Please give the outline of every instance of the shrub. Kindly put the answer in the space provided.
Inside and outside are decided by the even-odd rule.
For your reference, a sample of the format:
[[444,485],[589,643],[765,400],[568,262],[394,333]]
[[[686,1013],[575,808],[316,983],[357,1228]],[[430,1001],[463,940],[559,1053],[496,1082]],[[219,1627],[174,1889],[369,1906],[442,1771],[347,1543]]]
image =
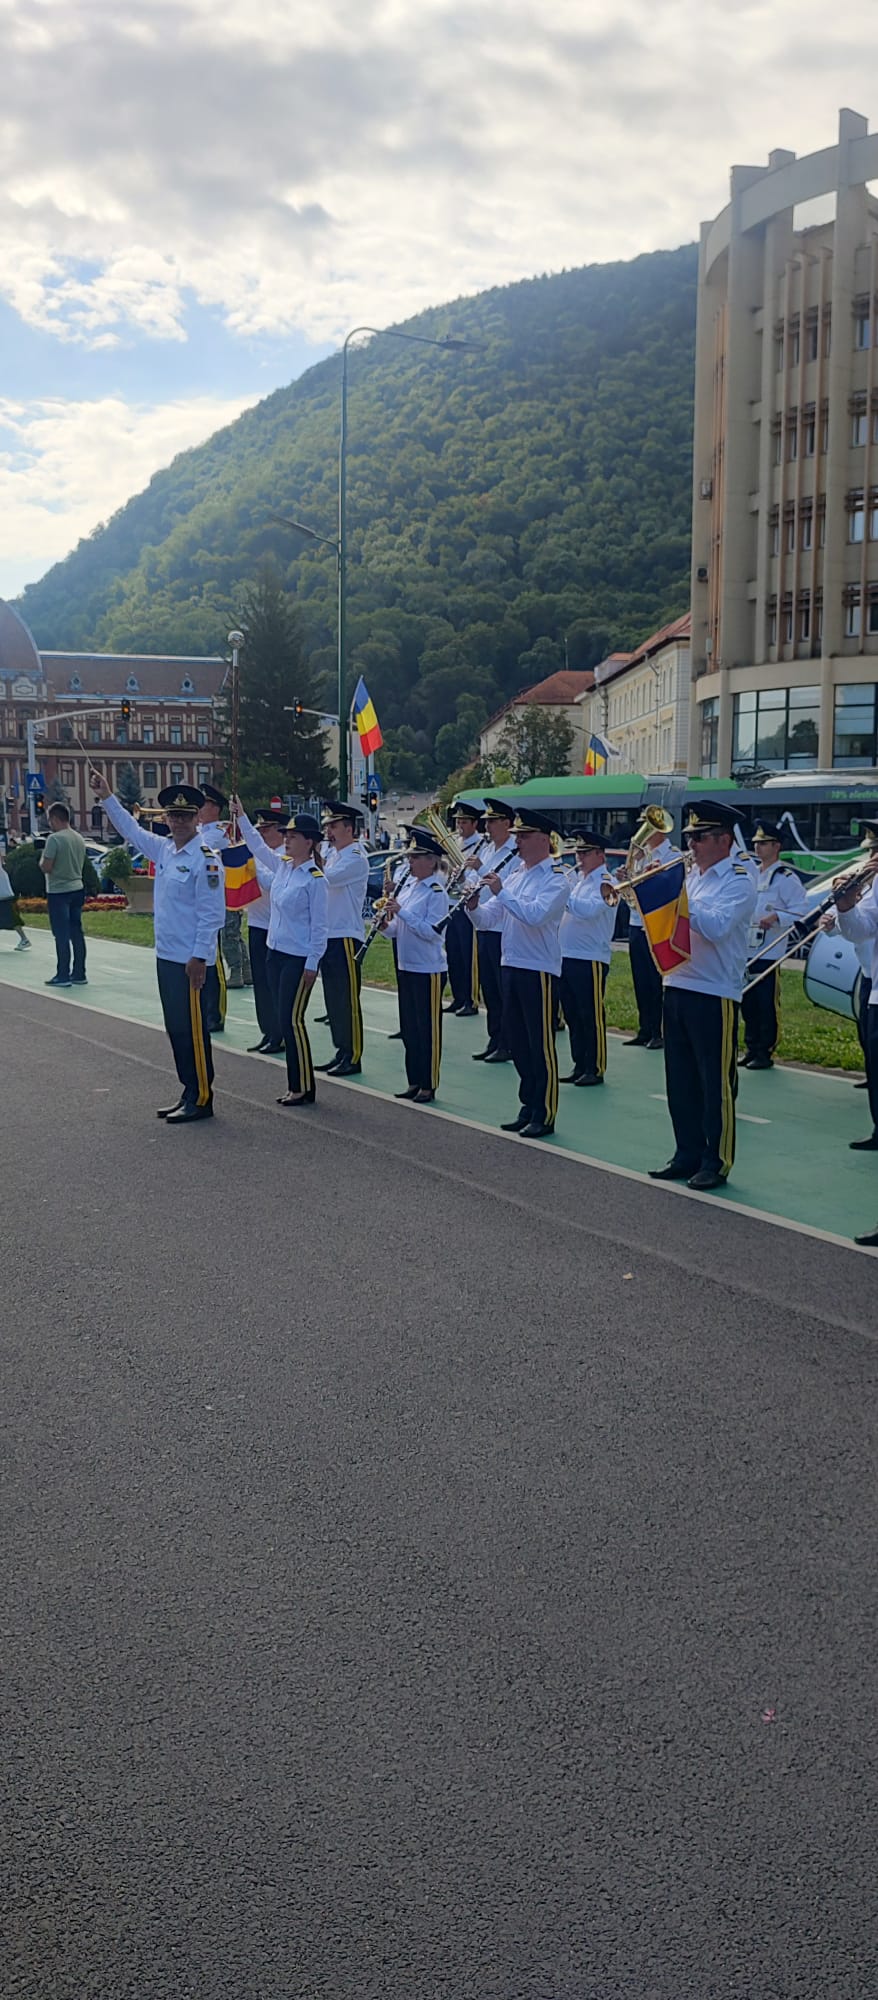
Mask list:
[[133,871],[131,858],[123,845],[111,849],[102,862],[101,881],[103,889],[110,881],[118,886],[124,885],[131,877]]
[[5,864],[15,896],[20,897],[44,898],[46,891],[45,879],[39,867],[38,859],[33,843],[27,842],[19,845],[8,853]]

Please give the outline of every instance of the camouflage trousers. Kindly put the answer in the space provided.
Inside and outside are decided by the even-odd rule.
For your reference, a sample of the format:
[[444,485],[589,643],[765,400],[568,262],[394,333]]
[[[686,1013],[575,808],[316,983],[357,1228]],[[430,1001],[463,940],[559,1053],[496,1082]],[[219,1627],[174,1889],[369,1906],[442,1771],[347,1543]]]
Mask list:
[[228,968],[228,986],[233,989],[253,985],[247,944],[243,934],[241,911],[227,911],[224,925],[220,935],[221,948]]

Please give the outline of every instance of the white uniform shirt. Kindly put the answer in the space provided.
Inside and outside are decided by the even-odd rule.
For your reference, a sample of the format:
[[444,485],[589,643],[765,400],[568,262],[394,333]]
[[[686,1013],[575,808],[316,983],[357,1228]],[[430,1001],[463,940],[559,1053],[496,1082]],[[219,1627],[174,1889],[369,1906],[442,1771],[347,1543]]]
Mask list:
[[692,954],[690,960],[665,976],[664,985],[740,1000],[746,972],[749,930],[756,901],[756,883],[751,868],[726,857],[702,874],[695,867],[690,870],[687,881]]
[[[808,908],[804,886],[793,870],[785,863],[779,861],[760,868],[756,879],[757,899],[750,934],[748,948],[750,957],[757,955],[765,961],[779,959],[789,950],[792,940],[784,935],[796,921],[807,914]],[[764,928],[764,914],[773,910],[779,918],[779,924]]]
[[351,937],[362,943],[365,934],[363,912],[369,873],[369,864],[365,849],[355,841],[340,851],[328,846],[324,853],[324,868],[329,899],[328,934],[330,938]]
[[867,965],[861,956],[860,962],[862,969],[871,980],[869,1006],[878,1006],[878,880],[876,880],[849,912],[837,912],[837,925],[842,935],[856,945],[869,943],[871,947],[871,959]]
[[[651,868],[659,864],[665,864],[680,858],[680,851],[666,837],[655,849],[646,850],[647,856],[646,868]],[[629,911],[629,929],[643,929],[643,919],[637,906],[632,904]],[[637,874],[643,873],[646,869],[638,869]],[[633,879],[638,879],[636,874]]]
[[463,895],[473,893],[486,873],[495,872],[502,868],[504,876],[508,879],[513,860],[518,858],[517,842],[511,834],[499,848],[488,839],[484,840],[481,847],[471,858],[479,863],[477,867],[468,869],[462,885]]
[[171,836],[160,836],[150,833],[112,795],[104,801],[104,808],[115,829],[155,866],[154,897],[155,950],[158,958],[185,965],[192,956],[212,965],[216,957],[218,933],[225,921],[225,886],[222,866],[215,852],[202,841],[200,829],[185,847],[178,851]]
[[388,922],[385,935],[396,939],[398,962],[400,971],[438,973],[448,969],[443,933],[437,933],[435,927],[448,915],[449,901],[444,882],[435,874],[422,881],[411,876],[397,893],[401,906],[399,913]]
[[551,856],[529,869],[522,867],[514,872],[511,880],[502,881],[498,894],[482,901],[469,914],[476,929],[498,929],[502,931],[501,961],[504,966],[548,972],[557,976],[561,970],[560,924],[569,896],[571,884],[569,871]]
[[607,905],[601,893],[601,883],[613,883],[612,874],[605,868],[596,868],[587,875],[578,870],[574,876],[566,909],[561,917],[560,940],[562,957],[610,964],[612,939],[616,920],[616,908]]
[[272,850],[246,816],[241,813],[239,822],[243,836],[256,863],[258,880],[270,889],[270,908],[267,942],[269,948],[291,956],[304,957],[307,971],[316,971],[327,946],[328,896],[324,872],[310,858],[296,865],[287,856],[284,849]]
[[230,844],[227,829],[218,821],[199,824],[198,832],[204,844],[210,847],[217,853]]

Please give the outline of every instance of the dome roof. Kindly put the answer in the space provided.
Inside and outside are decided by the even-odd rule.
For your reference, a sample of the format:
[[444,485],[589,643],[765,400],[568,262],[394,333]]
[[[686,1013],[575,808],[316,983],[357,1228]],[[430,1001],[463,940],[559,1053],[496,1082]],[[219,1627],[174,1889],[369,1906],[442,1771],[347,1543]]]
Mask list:
[[28,627],[8,603],[0,598],[0,674],[4,679],[22,674],[42,682],[43,670],[39,653]]

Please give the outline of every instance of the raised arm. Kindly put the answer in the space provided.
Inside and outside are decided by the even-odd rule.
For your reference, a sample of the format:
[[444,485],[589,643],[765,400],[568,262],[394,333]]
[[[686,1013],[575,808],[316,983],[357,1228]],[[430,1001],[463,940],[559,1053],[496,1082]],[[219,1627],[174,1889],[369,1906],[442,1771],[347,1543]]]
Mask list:
[[240,833],[253,858],[268,871],[269,876],[275,873],[284,858],[284,848],[276,850],[271,849],[243,810],[239,808],[237,814]]
[[104,808],[110,821],[123,838],[133,846],[136,852],[152,862],[158,861],[164,851],[167,836],[159,836],[147,831],[135,817],[127,811],[115,795],[109,792],[104,798]]

